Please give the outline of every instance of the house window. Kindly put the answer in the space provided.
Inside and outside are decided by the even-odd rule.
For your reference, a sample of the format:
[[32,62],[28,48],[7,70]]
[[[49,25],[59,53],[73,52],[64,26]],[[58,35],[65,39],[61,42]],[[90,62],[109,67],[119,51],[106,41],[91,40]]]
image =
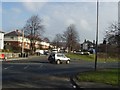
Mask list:
[[18,45],[21,46],[21,44]]
[[11,43],[7,43],[4,45],[11,45]]
[[14,37],[11,37],[11,39],[14,39]]

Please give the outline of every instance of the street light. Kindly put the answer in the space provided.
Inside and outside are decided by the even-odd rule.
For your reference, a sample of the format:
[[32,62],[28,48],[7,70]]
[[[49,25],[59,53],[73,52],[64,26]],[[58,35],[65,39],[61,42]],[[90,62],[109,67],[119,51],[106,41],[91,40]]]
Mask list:
[[97,0],[97,21],[96,34],[96,41],[95,54],[95,72],[97,68],[97,58],[98,46],[98,17],[99,13],[98,15],[99,9],[99,1]]

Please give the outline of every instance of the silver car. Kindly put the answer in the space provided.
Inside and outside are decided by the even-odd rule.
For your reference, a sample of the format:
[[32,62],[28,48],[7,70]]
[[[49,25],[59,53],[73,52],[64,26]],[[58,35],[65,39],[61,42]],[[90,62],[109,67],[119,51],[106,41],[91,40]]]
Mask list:
[[59,64],[63,62],[67,62],[65,63],[68,64],[70,63],[70,58],[66,57],[63,53],[51,53],[48,58],[48,61],[51,63],[56,62],[54,63]]

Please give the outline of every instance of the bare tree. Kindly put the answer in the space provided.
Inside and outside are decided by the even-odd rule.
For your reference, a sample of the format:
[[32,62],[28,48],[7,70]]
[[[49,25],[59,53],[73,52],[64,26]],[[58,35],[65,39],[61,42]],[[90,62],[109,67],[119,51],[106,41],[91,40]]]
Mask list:
[[78,32],[77,32],[74,24],[70,24],[66,31],[65,31],[63,35],[64,39],[66,42],[66,47],[68,47],[69,52],[74,50],[76,46],[76,43],[77,45],[79,41],[79,37]]
[[59,46],[59,49],[62,45],[61,46],[62,42],[62,35],[60,34],[56,34],[56,36],[55,36],[53,41],[52,44],[56,46],[57,49]]
[[108,31],[106,31],[106,33],[105,38],[109,45],[110,44],[114,44],[118,45],[119,43],[119,39],[118,41],[119,37],[120,32],[119,34],[120,31],[118,27],[118,23],[113,23],[108,27]]
[[33,53],[35,52],[35,40],[40,40],[40,37],[43,32],[44,32],[43,28],[44,30],[44,26],[42,24],[42,19],[39,18],[38,15],[35,15],[31,17],[27,20],[26,24],[23,29],[25,34],[30,40],[30,48]]
[[118,27],[118,32],[116,36],[116,38],[118,43],[119,51],[120,49],[120,22],[119,20]]
[[[107,44],[106,42],[106,47],[109,48],[108,50],[107,48],[107,53],[111,55],[111,56],[117,54],[118,53],[119,54],[120,48],[120,28],[119,30],[120,26],[119,28],[119,23],[113,23],[109,26],[111,27],[108,27],[108,31],[106,33],[105,37]],[[108,46],[109,46],[110,47],[108,47]],[[118,55],[118,56],[119,56],[119,55]]]

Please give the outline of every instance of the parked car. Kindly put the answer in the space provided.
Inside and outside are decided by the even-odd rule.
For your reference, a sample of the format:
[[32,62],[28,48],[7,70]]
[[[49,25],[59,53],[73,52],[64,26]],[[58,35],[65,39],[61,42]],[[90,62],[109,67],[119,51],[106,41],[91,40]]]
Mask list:
[[90,55],[90,52],[81,52],[81,55]]
[[63,53],[51,53],[48,58],[48,61],[51,63],[56,62],[54,63],[59,64],[63,62],[67,62],[65,63],[68,64],[70,63],[70,58],[66,57]]
[[74,53],[74,54],[83,55],[90,55],[90,52],[85,52],[81,51],[77,52],[79,51],[75,52]]
[[56,49],[52,49],[52,53],[57,53],[59,51]]
[[44,55],[49,55],[49,51],[44,51]]
[[44,55],[44,50],[39,50],[39,49],[34,52]]

